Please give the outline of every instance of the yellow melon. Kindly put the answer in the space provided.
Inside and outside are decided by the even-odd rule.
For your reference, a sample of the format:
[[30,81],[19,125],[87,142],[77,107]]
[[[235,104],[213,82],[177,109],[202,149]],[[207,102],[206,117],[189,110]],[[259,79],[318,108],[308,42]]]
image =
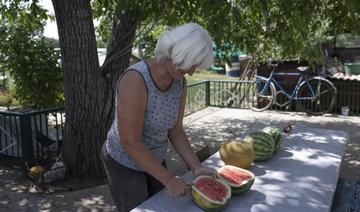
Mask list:
[[252,146],[251,143],[242,142],[238,141],[229,141],[223,144],[222,144],[219,152],[220,152],[221,159],[223,160],[226,165],[231,165],[236,166],[242,168],[246,168],[250,167],[254,159],[255,154]]
[[36,165],[30,168],[32,169],[28,170],[33,174],[37,174],[45,172],[45,170],[42,166]]

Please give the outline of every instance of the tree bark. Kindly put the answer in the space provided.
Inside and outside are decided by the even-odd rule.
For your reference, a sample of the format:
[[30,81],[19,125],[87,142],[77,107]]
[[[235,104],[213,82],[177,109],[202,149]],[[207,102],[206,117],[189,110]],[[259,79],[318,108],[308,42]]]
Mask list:
[[[94,179],[104,177],[105,173],[103,167],[100,156],[101,147],[106,139],[107,132],[111,125],[114,117],[114,91],[116,82],[120,74],[129,64],[129,59],[131,55],[131,50],[137,22],[136,14],[127,11],[121,15],[115,15],[111,41],[109,45],[104,67],[100,69],[96,45],[96,40],[92,14],[90,0],[52,0],[54,8],[58,29],[64,75],[65,109],[66,116],[63,149],[64,160],[67,165],[72,176],[87,179]],[[130,46],[130,50],[125,48]]]
[[105,94],[108,86],[105,80],[102,76],[99,70],[99,64],[96,45],[96,41],[91,9],[89,0],[53,0],[53,3],[58,29],[64,75],[65,111],[66,116],[63,149],[65,162],[68,166],[71,175],[78,177],[91,178],[95,178],[105,176],[99,154],[103,142],[104,142],[109,121],[107,120],[111,101],[111,94]]
[[107,49],[107,55],[103,65],[101,68],[104,76],[106,76],[107,80],[112,83],[112,88],[115,89],[116,83],[119,76],[129,65],[129,61],[131,56],[134,38],[138,22],[137,16],[134,12],[130,10],[126,10],[123,14],[119,12],[121,14],[114,14],[113,24],[111,36],[109,42]]

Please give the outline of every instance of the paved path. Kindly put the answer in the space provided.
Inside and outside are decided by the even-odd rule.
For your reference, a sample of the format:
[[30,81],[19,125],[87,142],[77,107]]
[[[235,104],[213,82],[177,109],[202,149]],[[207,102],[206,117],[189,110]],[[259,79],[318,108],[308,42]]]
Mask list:
[[[208,108],[189,116],[185,120],[187,133],[194,149],[199,150],[207,144],[210,148],[211,153],[214,153],[223,142],[229,139],[242,138],[246,133],[263,127],[269,125],[276,126],[281,128],[288,123],[292,123],[294,127],[312,127],[346,131],[349,135],[349,139],[345,149],[345,153],[340,172],[340,176],[347,179],[353,179],[360,180],[360,117],[324,116],[319,117],[313,116],[307,116],[301,113],[277,112],[254,112],[249,110],[231,109]],[[42,193],[32,193],[28,192],[29,183],[21,181],[22,177],[19,171],[0,166],[0,212],[47,211],[115,211],[109,192],[106,186],[98,186],[86,189],[68,192],[58,192],[50,194]],[[168,165],[174,174],[181,175],[187,171],[185,166],[179,157],[175,154],[173,150],[170,150],[167,159]]]

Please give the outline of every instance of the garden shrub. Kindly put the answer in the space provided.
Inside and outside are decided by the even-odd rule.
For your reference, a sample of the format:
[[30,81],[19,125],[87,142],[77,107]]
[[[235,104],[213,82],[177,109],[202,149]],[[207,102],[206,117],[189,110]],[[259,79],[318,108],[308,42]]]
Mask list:
[[60,62],[60,53],[55,48],[54,44],[44,37],[41,30],[33,30],[22,23],[14,23],[6,25],[3,21],[0,25],[1,31],[7,33],[1,33],[0,37],[2,41],[0,45],[0,64],[2,69],[9,72],[14,81],[14,90],[13,97],[18,100],[21,105],[33,105],[37,108],[42,108],[53,107],[61,105],[64,101],[63,82],[63,74]]

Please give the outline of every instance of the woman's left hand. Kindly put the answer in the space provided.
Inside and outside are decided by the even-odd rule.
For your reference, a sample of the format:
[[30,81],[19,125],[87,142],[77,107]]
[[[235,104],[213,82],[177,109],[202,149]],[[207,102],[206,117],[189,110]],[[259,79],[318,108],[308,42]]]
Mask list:
[[192,171],[195,178],[201,175],[206,175],[214,177],[216,177],[216,171],[215,169],[201,166],[201,167],[198,168],[193,170],[194,171]]

